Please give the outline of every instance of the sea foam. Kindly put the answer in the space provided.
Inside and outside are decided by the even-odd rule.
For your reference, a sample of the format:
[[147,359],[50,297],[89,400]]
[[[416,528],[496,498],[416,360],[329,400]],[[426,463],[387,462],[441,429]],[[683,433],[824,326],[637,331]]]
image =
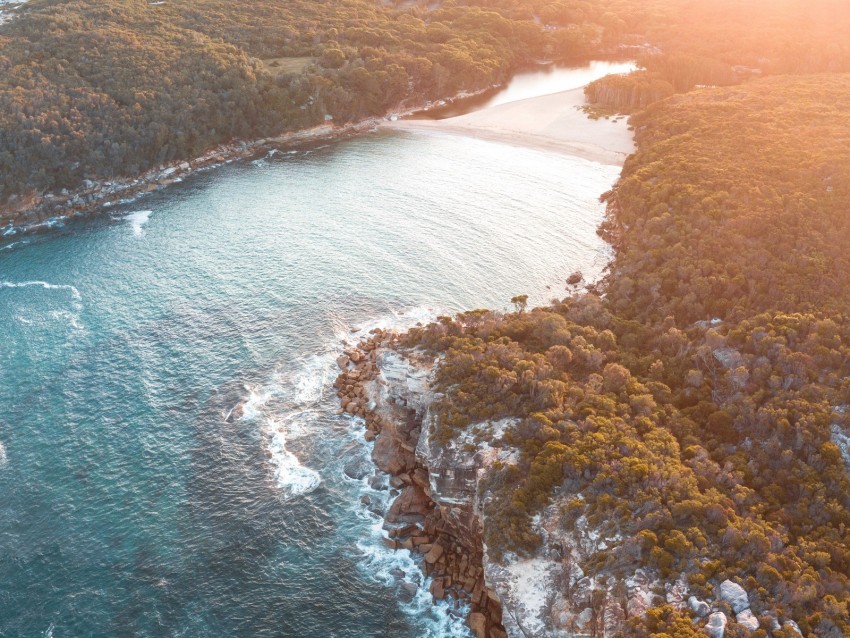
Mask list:
[[134,235],[139,236],[144,235],[144,225],[148,222],[150,217],[153,212],[152,210],[141,210],[132,212],[125,216],[125,219],[131,223]]
[[319,473],[303,465],[298,457],[287,447],[288,443],[312,432],[312,427],[318,416],[316,406],[322,400],[335,360],[336,352],[328,351],[323,353],[302,357],[287,365],[275,374],[267,385],[260,387],[247,386],[248,396],[241,404],[240,420],[261,422],[265,448],[270,454],[276,483],[287,498],[305,495],[315,490],[321,483],[321,477]]
[[72,285],[54,284],[42,281],[34,281],[16,282],[0,281],[0,288],[14,288],[37,287],[41,287],[47,290],[66,290],[71,292],[72,296],[75,300],[81,300],[81,295],[78,289]]

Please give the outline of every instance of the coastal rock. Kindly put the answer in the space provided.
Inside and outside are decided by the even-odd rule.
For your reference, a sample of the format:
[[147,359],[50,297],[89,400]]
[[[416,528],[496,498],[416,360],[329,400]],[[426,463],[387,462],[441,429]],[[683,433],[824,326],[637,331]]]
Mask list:
[[430,591],[432,595],[435,600],[441,600],[445,598],[445,592],[444,583],[442,578],[435,578],[431,584]]
[[413,454],[403,449],[399,441],[391,436],[391,433],[386,432],[382,432],[376,439],[372,454],[373,462],[383,471],[392,475],[397,475],[414,466],[415,461]]
[[386,478],[385,476],[374,475],[369,477],[368,481],[367,481],[370,488],[377,491],[384,491],[388,489]]
[[430,370],[422,367],[413,365],[410,360],[393,350],[383,350],[378,355],[377,362],[380,373],[380,393],[385,404],[397,403],[411,408],[419,413],[423,413],[430,401],[430,397],[427,380]]
[[486,629],[486,618],[484,614],[476,612],[469,614],[468,622],[470,627],[476,638],[487,638]]
[[574,622],[575,626],[578,630],[583,632],[587,630],[589,627],[593,617],[593,609],[588,607],[581,611],[575,618]]
[[704,617],[710,613],[710,607],[708,603],[704,601],[698,599],[694,596],[690,596],[688,599],[688,606],[699,618]]
[[393,503],[387,515],[387,521],[393,523],[403,521],[408,515],[418,515],[423,516],[427,515],[431,508],[430,500],[418,486],[409,486],[404,488],[401,494]]
[[418,591],[418,585],[415,583],[404,581],[399,584],[399,597],[402,603],[410,603],[415,597]]
[[710,638],[723,638],[728,621],[726,615],[722,612],[714,612],[709,617],[708,622],[705,628]]
[[357,456],[346,463],[343,470],[344,474],[350,478],[357,480],[361,480],[370,474],[373,470],[373,466],[369,459],[363,456]]
[[344,371],[347,370],[350,360],[348,356],[344,355],[340,355],[337,359],[337,364],[340,369]]
[[720,588],[719,596],[721,600],[728,602],[736,614],[746,609],[749,609],[750,605],[746,591],[739,585],[727,579],[720,584]]
[[756,631],[759,627],[759,622],[758,620],[750,609],[746,609],[736,614],[736,619],[737,623],[747,628],[751,631]]
[[430,564],[435,564],[443,555],[445,550],[442,546],[438,544],[434,544],[432,547],[424,557],[425,561]]

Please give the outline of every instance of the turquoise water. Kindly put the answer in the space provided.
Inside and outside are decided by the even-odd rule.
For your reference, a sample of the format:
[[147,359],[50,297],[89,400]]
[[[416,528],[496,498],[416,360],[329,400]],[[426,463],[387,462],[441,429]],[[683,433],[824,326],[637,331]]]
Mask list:
[[[596,197],[611,186],[619,170],[575,158],[452,136],[378,133],[316,149],[224,167],[69,228],[0,245],[0,636],[198,636],[401,637],[466,635],[459,611],[430,606],[424,587],[411,602],[397,597],[399,581],[422,578],[408,552],[389,552],[380,543],[380,519],[359,503],[364,492],[381,504],[389,493],[366,487],[367,450],[359,421],[334,414],[334,360],[353,326],[408,325],[441,312],[477,307],[506,307],[511,296],[527,292],[537,304],[564,293],[564,279],[577,268],[596,277],[610,256],[595,232],[603,211]],[[227,416],[243,401],[242,417]]]

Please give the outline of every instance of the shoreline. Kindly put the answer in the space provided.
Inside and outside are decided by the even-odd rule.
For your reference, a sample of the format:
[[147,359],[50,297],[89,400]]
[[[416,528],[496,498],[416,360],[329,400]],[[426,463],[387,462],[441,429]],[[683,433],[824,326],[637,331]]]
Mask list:
[[501,600],[486,582],[482,531],[472,498],[458,500],[442,493],[453,485],[432,463],[429,452],[427,414],[432,397],[426,379],[434,362],[413,357],[401,346],[398,332],[376,328],[352,347],[343,340],[344,352],[336,359],[340,372],[333,385],[340,407],[337,413],[364,420],[364,441],[375,442],[370,459],[375,468],[388,476],[394,497],[383,515],[383,542],[389,549],[410,551],[423,576],[430,579],[428,591],[434,603],[445,600],[466,612],[466,622],[474,638],[509,638],[504,626]]
[[72,191],[66,189],[58,193],[52,192],[42,195],[30,194],[22,197],[18,204],[0,206],[0,242],[21,235],[47,230],[71,220],[92,217],[114,206],[129,204],[147,194],[161,190],[196,174],[238,161],[252,159],[264,152],[294,150],[321,142],[342,140],[378,130],[383,123],[430,110],[441,102],[450,103],[472,98],[503,86],[494,85],[477,91],[463,91],[453,96],[407,108],[401,107],[382,116],[374,116],[340,126],[330,123],[283,133],[275,136],[250,140],[236,140],[214,147],[198,157],[161,164],[133,177],[123,177],[100,180],[84,180],[81,187]]
[[625,160],[635,149],[632,134],[624,117],[609,119],[590,119],[582,109],[584,105],[584,86],[566,91],[519,100],[441,120],[422,120],[402,119],[381,124],[383,128],[424,133],[452,134],[577,156],[603,164],[622,166]]
[[461,92],[451,97],[397,110],[340,126],[328,123],[255,140],[237,140],[218,146],[195,158],[158,165],[136,176],[94,181],[85,179],[80,189],[24,197],[16,204],[0,208],[0,243],[17,236],[47,230],[73,220],[95,216],[114,206],[129,204],[149,193],[159,191],[198,173],[231,163],[255,158],[264,152],[293,150],[326,141],[337,141],[382,129],[386,129],[423,134],[452,134],[573,156],[607,165],[622,166],[627,156],[635,150],[632,135],[624,118],[592,120],[582,109],[584,102],[583,87],[506,103],[441,120],[405,119],[441,106],[479,96],[502,86],[496,85],[475,91]]

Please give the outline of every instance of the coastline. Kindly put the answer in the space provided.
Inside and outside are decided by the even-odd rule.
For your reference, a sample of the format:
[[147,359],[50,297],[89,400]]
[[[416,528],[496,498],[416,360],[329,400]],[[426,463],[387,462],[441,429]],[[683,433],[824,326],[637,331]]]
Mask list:
[[477,470],[473,468],[457,473],[441,468],[431,449],[429,431],[431,402],[436,398],[430,389],[430,374],[435,362],[402,347],[398,333],[377,328],[366,335],[354,346],[347,346],[336,362],[340,372],[334,384],[340,407],[337,413],[364,420],[366,442],[374,442],[372,462],[378,472],[373,476],[388,475],[392,498],[389,508],[382,513],[385,546],[393,550],[408,550],[428,582],[428,591],[434,602],[445,601],[464,614],[471,634],[478,638],[509,638],[504,625],[501,599],[486,583],[485,550],[476,497]]
[[113,206],[127,204],[149,193],[158,191],[195,174],[237,161],[251,159],[265,152],[295,149],[319,142],[343,139],[383,128],[422,134],[453,134],[575,156],[607,165],[622,166],[627,156],[635,150],[632,135],[624,118],[591,120],[581,108],[584,104],[583,87],[503,104],[440,120],[404,119],[409,116],[427,111],[441,103],[467,99],[494,90],[495,86],[472,92],[462,92],[450,98],[398,109],[383,116],[372,117],[340,126],[329,123],[254,140],[237,140],[218,146],[193,159],[174,161],[154,167],[137,176],[94,181],[86,180],[78,190],[24,197],[16,205],[0,208],[0,241],[22,234],[49,229],[76,218],[90,217]]
[[[433,602],[448,600],[465,614],[467,627],[475,638],[503,638],[526,633],[523,627],[544,627],[537,614],[556,587],[560,572],[542,559],[519,561],[507,568],[493,563],[483,542],[484,521],[480,507],[479,473],[483,458],[497,458],[499,450],[490,450],[488,455],[431,448],[429,432],[431,423],[430,404],[435,398],[428,384],[435,361],[402,348],[400,335],[391,331],[373,330],[353,347],[343,340],[344,352],[337,360],[340,373],[334,384],[339,402],[339,413],[364,420],[366,442],[374,442],[372,461],[377,470],[389,476],[394,498],[383,517],[384,543],[393,550],[410,550],[426,579]],[[584,88],[520,100],[442,120],[391,120],[381,123],[381,128],[421,134],[452,134],[569,155],[604,164],[620,166],[635,149],[632,133],[625,118],[593,120],[583,111]],[[545,566],[532,586],[527,577]]]
[[441,120],[419,120],[401,119],[381,124],[386,128],[423,133],[453,134],[578,156],[588,160],[610,165],[622,166],[625,160],[635,149],[632,135],[624,118],[591,120],[581,108],[584,104],[584,93],[582,88],[520,100]]
[[375,118],[343,126],[323,125],[250,141],[240,140],[218,146],[191,160],[182,160],[159,165],[134,177],[95,181],[86,179],[80,189],[24,198],[18,206],[0,210],[0,239],[51,227],[77,217],[87,217],[112,206],[128,203],[140,197],[179,182],[194,174],[240,160],[250,159],[277,146],[293,148],[330,139],[338,139],[375,129],[377,125]]
[[195,174],[237,161],[255,158],[264,152],[291,150],[326,141],[335,141],[377,130],[385,121],[427,111],[442,102],[450,103],[470,98],[498,88],[502,85],[495,85],[476,91],[464,91],[443,100],[425,102],[414,107],[401,107],[382,116],[375,116],[340,126],[330,123],[283,133],[275,136],[250,140],[236,140],[214,147],[198,157],[160,164],[136,176],[97,180],[84,180],[82,187],[72,191],[52,192],[42,195],[32,194],[22,197],[16,205],[0,205],[0,241],[19,235],[51,228],[76,218],[89,217],[113,206],[130,203],[147,194],[167,187]]

